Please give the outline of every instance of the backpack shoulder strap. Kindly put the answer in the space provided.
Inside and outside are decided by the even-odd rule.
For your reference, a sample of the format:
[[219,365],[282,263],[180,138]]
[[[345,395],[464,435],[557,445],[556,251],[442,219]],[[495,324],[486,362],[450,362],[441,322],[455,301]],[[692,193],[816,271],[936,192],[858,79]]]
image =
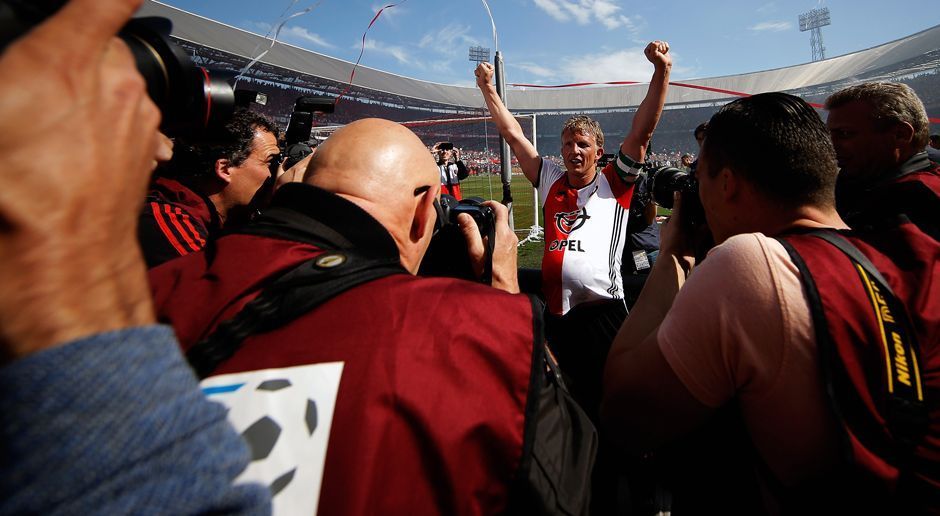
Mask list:
[[223,362],[235,354],[248,336],[279,328],[336,296],[361,284],[390,275],[406,272],[397,260],[379,260],[364,257],[349,251],[329,251],[303,263],[279,277],[239,311],[234,317],[219,324],[211,334],[190,348],[185,356],[199,379],[206,378]]

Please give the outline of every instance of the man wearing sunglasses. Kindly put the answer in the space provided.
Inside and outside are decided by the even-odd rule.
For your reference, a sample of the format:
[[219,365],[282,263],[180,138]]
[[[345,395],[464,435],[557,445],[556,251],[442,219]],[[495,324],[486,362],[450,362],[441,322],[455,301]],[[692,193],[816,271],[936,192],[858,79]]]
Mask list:
[[274,123],[262,115],[239,108],[224,127],[203,138],[191,140],[176,139],[173,160],[157,170],[141,214],[138,228],[139,238],[148,267],[154,267],[169,260],[201,250],[222,227],[231,228],[245,223],[263,197],[262,186],[272,184],[280,159],[278,140],[280,131]]

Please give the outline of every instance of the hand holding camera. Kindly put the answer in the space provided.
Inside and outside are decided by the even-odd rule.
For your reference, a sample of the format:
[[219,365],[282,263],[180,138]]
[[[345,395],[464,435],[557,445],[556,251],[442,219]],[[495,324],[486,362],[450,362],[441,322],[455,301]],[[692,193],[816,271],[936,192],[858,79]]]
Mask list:
[[673,210],[668,227],[663,229],[660,248],[663,254],[673,253],[677,256],[689,256],[692,260],[690,265],[702,260],[714,243],[705,218],[704,210],[698,195],[698,181],[694,175],[673,167],[663,166],[659,167],[651,166],[646,168],[650,192],[657,205]]
[[485,201],[480,205],[491,210],[496,221],[488,221],[495,226],[494,241],[489,243],[489,237],[483,237],[480,226],[476,223],[476,218],[467,213],[459,213],[457,220],[462,233],[467,242],[467,249],[475,274],[482,276],[487,266],[487,246],[492,245],[490,261],[491,279],[491,286],[512,293],[519,293],[517,258],[518,238],[508,225],[508,208],[495,201]]
[[508,208],[494,201],[484,201],[479,198],[469,198],[458,201],[452,196],[444,194],[439,201],[438,226],[439,230],[432,240],[418,273],[425,276],[440,276],[453,277],[482,282],[511,293],[518,293],[517,250],[518,238],[508,225]]
[[[114,36],[140,4],[123,0],[75,0],[4,50],[0,64],[0,76],[12,79],[0,82],[0,95],[5,101],[0,110],[0,176],[4,185],[0,206],[6,228],[0,240],[0,283],[5,287],[0,302],[0,338],[10,356],[18,356],[94,333],[153,322],[150,295],[136,237],[137,211],[155,161],[168,156],[168,142],[158,131],[161,117],[126,45]],[[37,287],[56,295],[37,295]],[[51,147],[69,152],[49,152]]]

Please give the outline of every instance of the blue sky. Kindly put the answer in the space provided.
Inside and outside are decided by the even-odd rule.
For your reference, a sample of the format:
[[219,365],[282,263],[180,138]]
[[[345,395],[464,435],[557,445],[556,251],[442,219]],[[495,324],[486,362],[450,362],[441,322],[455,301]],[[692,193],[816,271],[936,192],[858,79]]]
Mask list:
[[[811,61],[810,34],[799,32],[798,14],[819,6],[830,8],[832,25],[821,29],[827,56],[836,56],[875,46],[940,24],[940,7],[935,0],[900,0],[890,3],[872,0],[792,1],[707,1],[640,2],[624,0],[488,0],[496,25],[499,48],[506,64],[507,83],[553,84],[648,79],[653,69],[642,56],[642,49],[651,39],[667,39],[672,47],[674,80],[727,75],[788,66]],[[493,31],[482,0],[407,0],[397,6],[386,9],[367,35],[362,65],[410,77],[447,84],[473,85],[472,64],[467,59],[469,45],[494,46]],[[378,9],[401,0],[270,0],[263,2],[240,0],[162,0],[171,5],[262,35],[285,14],[313,7],[310,12],[286,23],[279,40],[352,62],[360,52],[362,34]]]

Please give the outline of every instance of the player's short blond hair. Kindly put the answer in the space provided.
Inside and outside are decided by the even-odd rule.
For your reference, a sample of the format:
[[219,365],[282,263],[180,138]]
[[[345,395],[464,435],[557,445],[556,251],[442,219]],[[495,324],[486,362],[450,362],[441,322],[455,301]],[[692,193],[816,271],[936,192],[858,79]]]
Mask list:
[[570,131],[574,133],[586,134],[590,134],[594,135],[597,147],[603,147],[604,143],[604,134],[598,122],[585,115],[579,115],[570,118],[566,121],[563,127],[562,134],[566,131]]

